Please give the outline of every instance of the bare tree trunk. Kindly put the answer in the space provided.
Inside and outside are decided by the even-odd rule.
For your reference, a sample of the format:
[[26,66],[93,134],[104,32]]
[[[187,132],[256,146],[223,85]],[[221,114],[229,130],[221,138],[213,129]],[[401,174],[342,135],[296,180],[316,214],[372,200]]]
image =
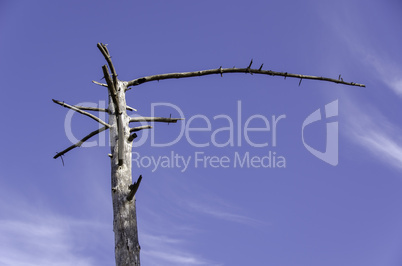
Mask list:
[[[138,239],[135,194],[141,181],[142,175],[135,184],[132,184],[132,174],[131,170],[132,164],[131,157],[132,141],[136,136],[135,132],[145,129],[149,129],[153,126],[147,125],[130,128],[128,123],[143,122],[156,122],[175,123],[183,118],[145,117],[140,117],[130,118],[127,114],[127,110],[135,110],[126,105],[125,93],[131,86],[135,86],[152,81],[168,79],[175,79],[216,74],[239,73],[260,74],[274,76],[280,76],[300,79],[299,87],[303,79],[318,80],[353,86],[365,87],[365,85],[352,82],[344,82],[340,74],[338,79],[273,71],[269,70],[262,70],[263,64],[257,69],[251,68],[253,61],[252,59],[247,68],[222,68],[180,73],[170,73],[143,77],[126,82],[118,80],[116,71],[112,63],[110,54],[105,44],[98,43],[97,46],[105,58],[111,72],[110,76],[107,65],[103,65],[102,68],[107,85],[93,80],[93,82],[104,87],[108,87],[109,97],[109,105],[108,109],[79,106],[73,106],[57,100],[52,100],[57,104],[70,109],[87,116],[105,126],[92,132],[73,145],[56,154],[53,158],[61,157],[73,149],[80,146],[87,140],[105,130],[110,129],[111,159],[111,185],[113,205],[113,228],[115,235],[115,250],[116,266],[140,266],[140,247]],[[109,124],[84,110],[103,112],[107,111],[109,114]]]
[[[116,107],[109,92],[109,122],[111,126],[110,131],[111,153],[111,180],[113,207],[113,228],[115,235],[115,252],[116,266],[140,266],[140,248],[138,240],[137,221],[136,214],[135,195],[132,201],[126,198],[130,191],[129,187],[132,183],[132,174],[131,170],[132,164],[131,157],[132,141],[129,141],[130,132],[129,123],[130,119],[126,111],[126,103],[125,99],[126,83],[119,81],[116,87],[116,93],[120,114],[116,112]],[[123,135],[119,142],[119,125],[122,126],[121,130]],[[122,160],[119,160],[119,149],[123,152]],[[119,143],[123,143],[123,149],[119,147]],[[121,119],[121,123],[119,124],[119,119]]]

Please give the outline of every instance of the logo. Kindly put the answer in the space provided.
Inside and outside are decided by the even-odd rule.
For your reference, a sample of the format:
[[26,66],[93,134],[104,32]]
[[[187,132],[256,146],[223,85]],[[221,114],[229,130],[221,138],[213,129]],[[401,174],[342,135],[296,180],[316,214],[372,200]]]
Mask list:
[[[302,140],[304,145],[308,151],[321,160],[322,160],[329,164],[334,166],[338,165],[338,122],[326,122],[326,148],[324,153],[313,148],[305,142],[304,137],[304,131],[305,127],[313,123],[321,120],[322,118],[320,109],[317,109],[304,120],[302,127]],[[338,116],[338,99],[332,102],[325,105],[325,109],[324,111],[326,120],[327,118]]]
[[[268,116],[261,114],[255,114],[247,116],[243,113],[242,101],[238,101],[230,110],[228,107],[228,113],[222,113],[211,117],[201,114],[196,114],[183,120],[177,125],[176,132],[167,137],[160,131],[150,131],[144,130],[133,145],[134,149],[147,143],[152,147],[171,148],[169,153],[153,155],[140,154],[136,149],[132,153],[132,162],[139,168],[152,168],[153,172],[161,168],[177,168],[183,172],[190,168],[278,168],[286,168],[286,156],[279,151],[277,147],[280,146],[278,136],[286,118],[286,114]],[[302,124],[302,142],[308,151],[321,160],[333,166],[338,165],[338,123],[333,118],[338,116],[338,99],[316,110],[305,119]],[[319,121],[326,126],[325,152],[314,148],[305,142],[305,127]],[[68,138],[72,143],[78,143],[80,147],[107,146],[105,131],[98,135],[99,139],[83,142],[73,134],[72,125],[74,111],[70,109],[65,118],[65,131]],[[184,118],[184,111],[172,103],[151,103],[151,117],[164,112],[172,113],[177,117]],[[173,147],[181,141],[186,141],[193,153],[183,150],[177,151]],[[106,101],[101,101],[97,103],[91,103],[87,102],[78,104],[106,109]],[[211,149],[204,149],[205,147],[218,148],[226,148],[228,152],[224,153]],[[99,117],[106,122],[106,113],[99,111]],[[141,116],[137,114],[132,117]]]

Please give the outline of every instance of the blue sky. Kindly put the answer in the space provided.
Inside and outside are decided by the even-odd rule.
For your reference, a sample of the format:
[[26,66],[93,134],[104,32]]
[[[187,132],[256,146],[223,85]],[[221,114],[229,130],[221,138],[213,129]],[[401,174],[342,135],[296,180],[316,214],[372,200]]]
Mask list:
[[[166,143],[175,139],[187,128],[206,128],[210,120],[210,130],[187,133],[192,142],[209,145],[201,148],[191,144],[185,134],[173,145],[157,147],[151,143],[151,132],[143,132],[133,155],[150,160],[175,155],[189,159],[189,167],[156,167],[133,164],[133,177],[145,176],[136,197],[142,265],[266,265],[289,266],[295,265],[330,266],[341,265],[392,266],[401,265],[402,226],[402,143],[401,110],[402,92],[401,1],[202,1],[85,1],[4,1],[0,2],[0,67],[3,118],[1,136],[4,151],[0,155],[0,265],[114,265],[114,244],[107,134],[95,137],[96,147],[75,149],[64,157],[64,165],[51,157],[71,144],[66,133],[68,127],[78,139],[98,128],[96,122],[76,114],[65,127],[68,110],[54,104],[52,98],[71,104],[103,105],[108,97],[105,88],[92,84],[92,80],[101,81],[104,60],[95,44],[99,42],[107,43],[120,79],[126,81],[148,75],[226,67],[246,67],[252,58],[257,69],[264,62],[264,69],[337,78],[365,84],[366,89],[316,81],[288,79],[258,75],[232,74],[146,83],[127,91],[127,103],[139,111],[133,115],[179,116],[181,111],[186,119],[178,124],[154,124],[153,134],[156,143]],[[302,122],[315,111],[338,100],[338,116],[321,120],[305,128],[304,141],[321,152],[325,150],[327,122],[338,122],[338,164],[333,166],[317,158],[306,149],[302,140]],[[211,141],[213,135],[221,145],[230,138],[228,118],[213,118],[220,115],[233,119],[233,127],[243,129],[248,118],[259,115],[248,124],[250,128],[265,128],[263,116],[272,127],[272,116],[285,115],[276,128],[276,147],[272,141],[272,131],[248,132],[248,138],[255,143],[269,143],[264,147],[256,147],[247,142],[243,132],[240,146],[238,131],[233,131],[234,146],[219,147]],[[235,166],[236,156],[265,157],[271,152],[286,159],[286,167]],[[195,154],[229,159],[228,167],[198,164],[195,168]],[[242,118],[238,124],[239,104]],[[159,103],[174,105],[176,109]]]

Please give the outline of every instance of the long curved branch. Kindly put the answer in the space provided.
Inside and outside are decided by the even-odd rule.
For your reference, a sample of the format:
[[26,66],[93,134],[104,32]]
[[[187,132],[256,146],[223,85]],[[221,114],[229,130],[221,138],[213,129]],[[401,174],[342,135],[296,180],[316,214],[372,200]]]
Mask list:
[[261,70],[262,66],[258,69],[251,69],[251,62],[248,68],[221,68],[213,69],[190,72],[176,73],[171,73],[156,75],[148,76],[132,80],[128,82],[127,87],[136,86],[148,82],[157,80],[186,78],[191,77],[202,76],[216,74],[220,74],[221,76],[225,73],[241,73],[260,74],[274,76],[280,76],[300,79],[301,80],[305,79],[326,81],[341,84],[353,86],[364,87],[366,85],[352,82],[344,82],[340,75],[338,79],[322,77],[308,75],[294,74],[286,72],[280,72],[269,70]]
[[79,147],[86,141],[92,137],[104,131],[109,128],[106,126],[105,126],[101,128],[92,132],[86,136],[78,142],[76,144],[72,145],[66,149],[61,152],[57,153],[53,158],[55,159],[63,155],[73,149],[77,147]]

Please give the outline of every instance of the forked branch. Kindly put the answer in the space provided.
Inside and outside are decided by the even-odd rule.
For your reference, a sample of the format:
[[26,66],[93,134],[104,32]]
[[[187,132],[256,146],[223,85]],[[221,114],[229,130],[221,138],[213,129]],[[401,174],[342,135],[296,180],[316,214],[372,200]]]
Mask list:
[[[55,103],[67,108],[71,109],[77,112],[87,116],[93,119],[98,122],[107,127],[109,127],[111,126],[96,116],[84,111],[82,111],[83,107],[77,106],[73,106],[57,100],[53,99],[52,99]],[[107,110],[104,111],[107,112]]]
[[55,159],[63,155],[73,149],[77,147],[79,147],[86,141],[92,137],[104,131],[109,128],[106,126],[105,126],[101,128],[92,132],[86,136],[78,142],[76,144],[72,145],[66,149],[61,152],[57,153],[53,158]]
[[235,73],[241,73],[260,74],[274,76],[280,76],[301,79],[306,79],[326,81],[341,84],[353,86],[365,87],[365,85],[352,82],[344,82],[342,78],[336,79],[307,75],[295,74],[284,72],[280,72],[269,70],[262,70],[262,66],[258,69],[251,69],[251,64],[246,68],[221,68],[206,70],[197,71],[191,72],[175,73],[171,73],[156,75],[148,76],[132,80],[128,82],[127,87],[136,86],[146,82],[163,80],[168,79],[175,79],[191,77],[210,75],[214,74]]

